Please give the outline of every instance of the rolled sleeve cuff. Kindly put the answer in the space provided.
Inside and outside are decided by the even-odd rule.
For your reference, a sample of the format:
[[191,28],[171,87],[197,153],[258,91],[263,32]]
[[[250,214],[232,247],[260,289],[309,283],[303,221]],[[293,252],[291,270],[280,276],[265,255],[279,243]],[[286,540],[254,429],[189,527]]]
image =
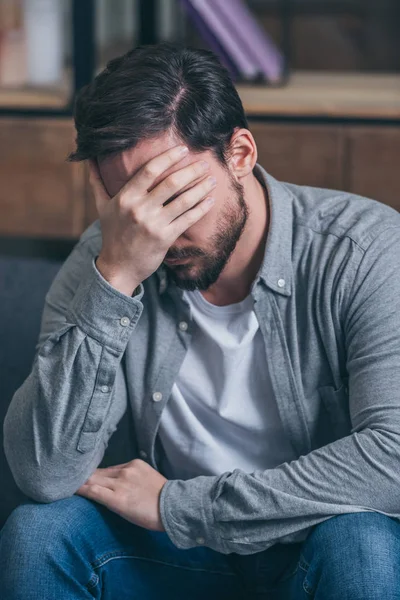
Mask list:
[[222,553],[229,553],[225,543],[218,534],[212,507],[212,499],[215,495],[216,489],[220,487],[220,481],[224,476],[200,476],[186,481],[182,480],[168,480],[162,488],[160,496],[160,515],[165,530],[174,545],[181,549],[186,549],[200,545],[204,545]]
[[137,294],[131,297],[125,295],[114,288],[104,279],[96,267],[94,257],[88,264],[87,270],[82,275],[82,280],[77,290],[69,310],[73,320],[87,335],[96,339],[101,343],[110,347],[119,352],[124,350],[131,334],[135,328],[143,309],[142,298],[145,291],[141,283],[136,290]]

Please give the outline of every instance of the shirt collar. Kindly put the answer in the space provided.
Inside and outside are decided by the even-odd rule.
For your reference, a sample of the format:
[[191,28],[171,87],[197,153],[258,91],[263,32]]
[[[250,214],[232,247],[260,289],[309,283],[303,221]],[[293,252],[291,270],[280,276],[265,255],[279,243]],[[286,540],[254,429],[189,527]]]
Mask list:
[[285,296],[291,295],[293,281],[292,258],[293,226],[293,198],[287,188],[268,173],[257,163],[255,169],[255,175],[266,188],[268,192],[270,211],[270,221],[263,261],[256,279],[261,277],[269,288]]
[[[261,278],[268,287],[279,294],[287,296],[291,295],[293,281],[292,258],[293,215],[292,196],[283,184],[279,182],[267,172],[260,164],[256,163],[254,170],[254,174],[260,182],[268,191],[270,221],[263,261],[253,285],[256,285]],[[162,263],[156,272],[159,280],[159,293],[161,294],[168,288],[168,278],[165,266]]]

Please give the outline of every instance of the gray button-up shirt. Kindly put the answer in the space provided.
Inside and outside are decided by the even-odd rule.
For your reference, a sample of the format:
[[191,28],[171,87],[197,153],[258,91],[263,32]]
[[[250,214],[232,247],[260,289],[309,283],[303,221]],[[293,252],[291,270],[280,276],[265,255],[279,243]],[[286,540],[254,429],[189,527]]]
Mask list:
[[[202,543],[222,553],[248,554],[261,551],[278,542],[304,541],[312,526],[338,514],[373,510],[400,519],[400,213],[381,203],[346,193],[280,183],[257,164],[256,173],[269,190],[271,219],[264,259],[251,290],[254,308],[268,352],[272,385],[283,427],[298,458],[272,468],[247,473],[239,469],[216,476],[201,476],[188,480],[168,480],[160,496],[161,518],[174,545],[185,549]],[[18,486],[31,498],[46,502],[72,495],[97,468],[141,457],[157,470],[162,450],[156,430],[192,336],[193,324],[189,306],[182,298],[182,291],[169,281],[163,265],[137,288],[137,294],[129,298],[111,287],[97,271],[94,261],[101,248],[101,233],[98,221],[88,228],[59,272],[47,295],[39,342],[31,374],[15,394],[5,419],[5,452]]]

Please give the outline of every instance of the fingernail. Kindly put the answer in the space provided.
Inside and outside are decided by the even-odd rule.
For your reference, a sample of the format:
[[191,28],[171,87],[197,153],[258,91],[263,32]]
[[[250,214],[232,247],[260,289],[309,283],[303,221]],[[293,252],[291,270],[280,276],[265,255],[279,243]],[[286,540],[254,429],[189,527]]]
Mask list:
[[180,146],[179,151],[179,153],[183,155],[184,154],[186,154],[189,150],[187,146]]

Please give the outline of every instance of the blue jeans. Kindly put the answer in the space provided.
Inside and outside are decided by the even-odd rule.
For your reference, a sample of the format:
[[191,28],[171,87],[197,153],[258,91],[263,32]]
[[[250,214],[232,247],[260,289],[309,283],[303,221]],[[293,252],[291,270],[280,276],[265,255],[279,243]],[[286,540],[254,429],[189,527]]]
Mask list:
[[242,600],[261,599],[270,600],[400,600],[400,522],[375,512],[364,512],[335,516],[314,527],[304,542],[295,544],[276,544],[265,551],[250,555],[229,554],[224,555],[203,546],[184,550],[176,548],[164,532],[151,532],[130,523],[98,504],[78,495],[48,504],[26,502],[13,511],[0,533],[0,596],[2,600],[81,600],[86,599],[119,600]]

